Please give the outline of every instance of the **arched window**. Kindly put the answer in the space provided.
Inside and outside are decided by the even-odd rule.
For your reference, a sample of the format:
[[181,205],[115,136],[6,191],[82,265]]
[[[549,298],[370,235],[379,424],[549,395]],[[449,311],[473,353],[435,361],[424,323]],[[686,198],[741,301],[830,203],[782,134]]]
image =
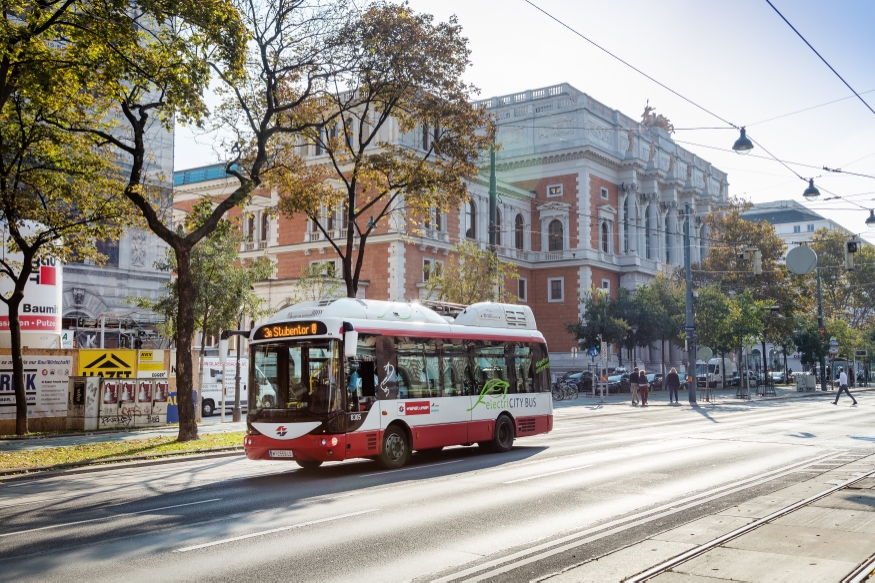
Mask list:
[[270,216],[266,213],[262,213],[261,230],[261,240],[266,242],[269,238],[270,228]]
[[629,249],[629,195],[624,199],[623,212],[623,229],[624,237],[623,248],[624,252],[628,253]]
[[669,228],[669,218],[667,213],[664,222],[664,228],[665,250],[665,263],[671,263],[671,248]]
[[353,118],[351,116],[346,119],[346,133],[347,131],[346,139],[346,143],[347,147],[351,150],[353,146],[354,142],[354,137],[355,127]]
[[649,204],[646,209],[645,218],[645,255],[646,259],[652,259],[651,252],[651,210]]
[[470,239],[476,239],[476,206],[473,200],[468,203],[465,219],[465,236]]
[[522,214],[517,214],[515,220],[515,244],[516,248],[522,250],[524,247],[524,220]]
[[558,251],[563,250],[564,239],[563,226],[560,220],[554,220],[550,222],[548,229],[548,251]]
[[609,252],[609,228],[607,222],[603,220],[601,227],[601,243],[602,251],[606,253]]
[[502,245],[501,237],[502,225],[501,214],[500,210],[496,207],[495,230],[495,245]]
[[256,219],[254,214],[251,213],[247,214],[246,235],[246,241],[255,241]]

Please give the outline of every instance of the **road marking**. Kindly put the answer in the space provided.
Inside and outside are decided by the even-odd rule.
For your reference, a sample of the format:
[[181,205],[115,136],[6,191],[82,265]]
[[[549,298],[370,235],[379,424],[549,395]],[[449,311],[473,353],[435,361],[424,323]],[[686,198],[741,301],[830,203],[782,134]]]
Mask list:
[[458,463],[467,460],[455,460],[451,461],[437,463],[433,463],[392,470],[367,474],[360,475],[359,478],[365,477],[386,475],[391,473],[411,470],[422,469],[455,463]]
[[573,471],[587,468],[592,467],[596,464],[590,464],[588,465],[580,466],[561,470],[547,473],[514,480],[508,481],[503,482],[503,484],[512,484],[516,483],[535,479]]
[[377,511],[379,509],[370,509],[366,510],[302,523],[239,536],[202,544],[182,548],[174,551],[180,553],[229,543],[237,541],[295,529],[317,524],[353,517]]
[[476,575],[464,580],[472,582],[485,580],[529,564],[637,526],[702,504],[780,477],[801,466],[812,464],[835,455],[837,451],[832,451],[814,458],[792,464],[747,478],[648,510],[615,520],[520,551],[432,580],[432,583],[446,583],[472,575]]
[[97,518],[71,522],[8,533],[0,534],[0,537],[5,537],[50,529],[59,528],[74,525],[107,520],[120,517],[137,515],[169,509],[202,504],[221,500],[221,498],[213,499],[163,507],[140,511],[120,514]]

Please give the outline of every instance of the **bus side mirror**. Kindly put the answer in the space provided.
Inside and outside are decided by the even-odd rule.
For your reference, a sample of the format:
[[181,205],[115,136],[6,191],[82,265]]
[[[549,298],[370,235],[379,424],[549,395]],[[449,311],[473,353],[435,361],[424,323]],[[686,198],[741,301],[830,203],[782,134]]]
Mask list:
[[357,352],[358,336],[358,332],[354,330],[346,331],[344,337],[344,356],[347,358],[352,358],[356,356]]

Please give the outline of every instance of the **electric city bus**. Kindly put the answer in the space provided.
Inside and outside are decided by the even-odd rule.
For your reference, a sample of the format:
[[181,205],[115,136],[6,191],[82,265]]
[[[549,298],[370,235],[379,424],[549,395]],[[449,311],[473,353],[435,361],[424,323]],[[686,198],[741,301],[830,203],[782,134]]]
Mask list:
[[553,424],[549,363],[545,338],[537,331],[530,307],[495,303],[477,303],[466,308],[453,320],[419,304],[345,298],[298,304],[284,310],[250,332],[249,391],[245,452],[252,460],[293,460],[303,468],[314,468],[327,461],[361,458],[376,459],[385,469],[404,466],[413,451],[438,451],[445,446],[477,444],[488,451],[510,451],[515,438],[550,432]]

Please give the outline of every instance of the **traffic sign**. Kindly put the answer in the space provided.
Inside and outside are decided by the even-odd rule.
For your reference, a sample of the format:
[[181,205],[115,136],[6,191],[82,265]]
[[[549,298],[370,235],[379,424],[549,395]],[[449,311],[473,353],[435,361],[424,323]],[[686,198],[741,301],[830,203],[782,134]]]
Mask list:
[[839,346],[839,344],[836,338],[835,337],[831,337],[829,341],[830,346],[835,347]]
[[594,346],[589,349],[589,354],[591,357],[595,357],[599,355],[599,348],[600,347]]
[[869,355],[867,350],[856,350],[855,353],[855,357],[858,358],[865,358]]
[[839,350],[837,346],[831,346],[829,349],[829,353],[834,355],[838,354]]

